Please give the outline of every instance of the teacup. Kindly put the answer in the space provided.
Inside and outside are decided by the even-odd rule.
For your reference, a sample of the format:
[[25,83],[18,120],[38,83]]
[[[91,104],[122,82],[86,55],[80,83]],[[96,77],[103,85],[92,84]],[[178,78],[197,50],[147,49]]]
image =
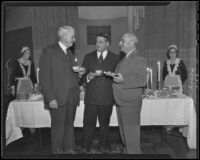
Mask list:
[[80,67],[78,66],[74,66],[72,67],[74,71],[76,71],[80,69]]
[[96,70],[95,73],[100,74],[102,74],[102,70]]

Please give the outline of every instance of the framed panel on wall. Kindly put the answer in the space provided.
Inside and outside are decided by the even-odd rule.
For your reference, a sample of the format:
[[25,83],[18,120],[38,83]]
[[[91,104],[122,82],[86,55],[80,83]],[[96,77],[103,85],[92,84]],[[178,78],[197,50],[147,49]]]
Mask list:
[[87,26],[87,45],[95,45],[96,43],[96,36],[99,34],[103,33],[107,33],[109,37],[110,45],[111,43],[111,26]]

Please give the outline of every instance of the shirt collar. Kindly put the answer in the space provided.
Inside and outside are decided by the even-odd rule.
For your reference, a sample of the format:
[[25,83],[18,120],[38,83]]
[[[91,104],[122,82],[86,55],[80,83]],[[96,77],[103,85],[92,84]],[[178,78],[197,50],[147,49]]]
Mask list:
[[58,43],[61,48],[64,52],[66,54],[67,54],[66,51],[67,48],[62,42],[58,41]]
[[128,54],[126,54],[126,58],[134,51],[137,49],[135,48],[131,50],[131,52],[130,50]]
[[[102,54],[104,60],[106,58],[108,51],[109,50],[105,50]],[[97,55],[98,59],[99,57],[101,53],[102,52],[97,51]]]

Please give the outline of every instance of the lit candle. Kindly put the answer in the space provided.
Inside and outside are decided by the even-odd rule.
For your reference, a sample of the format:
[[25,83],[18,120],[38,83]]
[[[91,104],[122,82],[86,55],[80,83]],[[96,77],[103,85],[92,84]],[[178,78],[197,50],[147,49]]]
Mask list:
[[37,82],[39,85],[39,68],[37,68]]
[[76,57],[75,60],[75,64],[78,65],[77,61],[78,62],[77,58]]
[[158,80],[160,83],[161,78],[160,80],[160,70],[161,66],[159,65],[161,65],[160,61],[157,62],[158,68]]
[[149,89],[149,68],[147,68],[147,89]]
[[153,88],[153,71],[151,67],[150,69],[150,84],[152,90]]

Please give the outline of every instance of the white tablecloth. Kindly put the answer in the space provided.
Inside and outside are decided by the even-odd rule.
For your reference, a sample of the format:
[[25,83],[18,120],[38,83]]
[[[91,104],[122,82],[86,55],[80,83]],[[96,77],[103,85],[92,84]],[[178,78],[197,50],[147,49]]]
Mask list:
[[[143,99],[141,114],[141,125],[166,125],[187,126],[182,128],[183,134],[187,139],[188,144],[190,148],[196,148],[196,114],[192,98],[183,95],[179,98],[175,98]],[[6,145],[13,141],[23,136],[19,127],[36,128],[51,127],[51,121],[50,114],[48,110],[44,109],[43,101],[19,101],[15,100],[10,103],[8,109],[6,123]],[[74,127],[83,127],[83,120],[84,102],[80,100],[80,106],[77,107],[76,115],[74,123]],[[118,126],[118,122],[116,112],[116,107],[113,107],[113,111],[111,117],[110,126]],[[98,121],[96,126],[99,126]]]

